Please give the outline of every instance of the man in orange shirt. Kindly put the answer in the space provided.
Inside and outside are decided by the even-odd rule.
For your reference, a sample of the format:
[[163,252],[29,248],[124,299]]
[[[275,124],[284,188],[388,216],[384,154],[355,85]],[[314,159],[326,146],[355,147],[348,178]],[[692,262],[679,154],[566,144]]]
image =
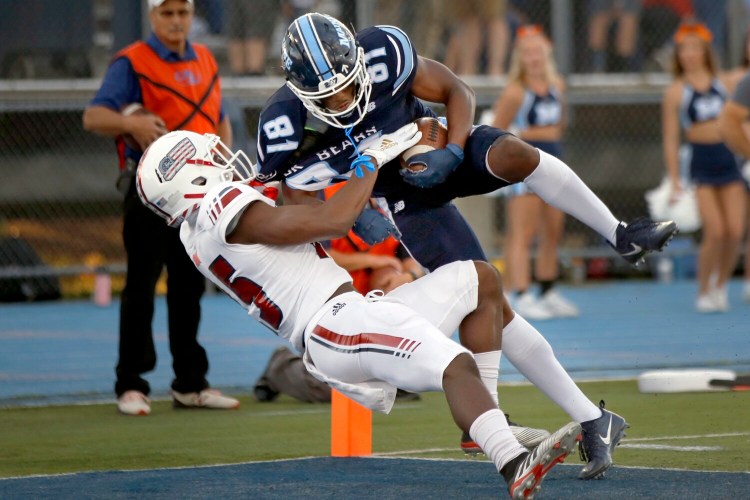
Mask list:
[[[101,87],[83,114],[83,126],[88,131],[116,138],[121,173],[117,188],[125,195],[123,238],[127,255],[126,283],[121,297],[119,353],[115,389],[120,413],[131,415],[146,415],[150,414],[149,385],[142,375],[157,366],[152,327],[156,284],[165,264],[168,272],[167,293],[169,338],[175,376],[171,386],[175,407],[238,408],[239,402],[210,388],[207,380],[208,362],[206,352],[197,340],[200,317],[200,300],[204,291],[204,279],[192,263],[181,244],[178,230],[165,225],[161,219],[141,204],[135,190],[135,170],[143,150],[167,131],[180,129],[219,135],[225,144],[232,145],[232,130],[228,117],[223,113],[217,62],[206,47],[189,42],[187,38],[194,15],[193,0],[149,0],[149,18],[153,32],[147,40],[133,43],[116,54],[105,75]],[[124,108],[136,103],[149,112],[122,113]]]

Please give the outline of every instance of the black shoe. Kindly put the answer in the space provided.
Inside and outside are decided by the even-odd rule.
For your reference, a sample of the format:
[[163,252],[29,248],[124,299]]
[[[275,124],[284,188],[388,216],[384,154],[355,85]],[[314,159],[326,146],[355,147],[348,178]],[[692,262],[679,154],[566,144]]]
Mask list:
[[[532,449],[539,445],[542,441],[551,435],[548,431],[541,429],[529,428],[517,423],[510,421],[508,414],[506,412],[505,416],[511,431],[520,444],[528,449]],[[478,454],[483,452],[480,446],[472,439],[468,433],[463,433],[461,440],[461,449],[468,455],[476,456]]]
[[600,401],[602,416],[596,419],[581,423],[583,439],[579,445],[580,459],[588,462],[579,474],[579,479],[592,479],[603,478],[605,472],[612,464],[612,453],[625,435],[625,430],[630,427],[623,417],[604,409],[604,401]]
[[[513,460],[502,469],[501,473],[506,480],[511,498],[516,499],[533,499],[538,491],[545,476],[553,466],[564,461],[567,455],[574,449],[576,444],[581,438],[581,425],[572,421],[541,442],[535,449],[526,454],[520,462]],[[512,472],[506,469],[508,465],[516,466]]]
[[672,221],[662,222],[654,222],[645,217],[640,217],[627,224],[621,221],[616,230],[616,244],[611,246],[627,261],[635,266],[643,262],[646,255],[654,251],[661,251],[678,231],[676,224]]
[[275,358],[280,355],[289,353],[289,349],[284,346],[278,346],[272,353],[262,375],[256,382],[253,388],[253,392],[256,399],[260,402],[270,402],[275,400],[280,393],[271,387],[266,376]]
[[278,397],[279,393],[270,388],[265,379],[265,377],[260,377],[253,388],[253,393],[257,401],[262,402],[272,402]]
[[396,396],[396,400],[401,401],[417,401],[421,400],[420,394],[403,390],[401,389],[397,389]]

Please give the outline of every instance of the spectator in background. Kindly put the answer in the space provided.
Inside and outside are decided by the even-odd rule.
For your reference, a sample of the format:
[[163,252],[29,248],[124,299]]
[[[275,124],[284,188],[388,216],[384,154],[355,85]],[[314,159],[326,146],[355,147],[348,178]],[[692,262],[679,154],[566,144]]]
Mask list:
[[[732,72],[732,76],[739,81],[736,86],[731,99],[727,101],[719,117],[719,122],[723,138],[729,148],[744,160],[742,172],[748,191],[748,195],[746,199],[746,226],[750,218],[750,67],[750,36],[746,36],[745,49],[745,55],[742,66]],[[750,303],[750,230],[746,227],[747,234],[746,239],[744,257],[744,272],[743,301]]]
[[720,62],[725,62],[725,45],[727,41],[727,32],[728,0],[691,0],[697,21],[703,23],[713,33],[713,48]]
[[[503,74],[509,39],[508,24],[506,18],[506,0],[467,0],[460,2],[448,1],[444,11],[450,20],[449,27],[451,31],[444,62],[451,70],[460,75],[474,75],[482,73],[494,76]],[[482,54],[486,60],[482,68]]]
[[398,26],[406,31],[421,56],[435,59],[439,58],[438,54],[442,48],[442,37],[447,20],[445,14],[445,0],[421,0],[416,2],[412,0],[378,0],[376,8],[374,12],[376,25],[389,25]]
[[616,71],[637,71],[637,57],[636,50],[637,46],[638,22],[642,0],[589,0],[589,7],[590,18],[588,33],[588,44],[591,55],[591,71],[599,73],[607,71],[608,47],[611,26],[616,25],[616,34],[614,48],[617,59],[611,68]]
[[227,27],[228,42],[227,53],[230,70],[233,75],[247,76],[252,75],[261,75],[265,73],[266,55],[268,51],[268,43],[274,29],[279,6],[278,0],[228,0],[229,13]]
[[[547,204],[523,182],[499,190],[507,197],[507,217],[506,270],[511,289],[515,294],[515,310],[525,317],[538,320],[579,315],[578,308],[559,294],[554,285],[559,276],[558,247],[564,228],[564,213]],[[557,71],[552,52],[552,45],[539,25],[524,25],[517,30],[514,48],[512,52],[507,85],[495,105],[494,127],[512,131],[527,143],[559,158],[563,155],[561,141],[564,127],[563,112],[565,87],[562,77]],[[531,289],[531,251],[535,236],[539,237],[537,256],[535,262],[535,275],[540,284],[540,294],[538,298]]]
[[673,197],[681,195],[682,187],[678,161],[681,128],[691,148],[690,176],[696,187],[696,197],[703,228],[698,263],[698,297],[695,304],[696,311],[706,313],[727,311],[730,307],[726,285],[735,268],[744,224],[745,189],[735,157],[722,141],[718,118],[728,94],[728,77],[718,74],[717,65],[711,46],[712,34],[702,23],[684,23],[674,35],[675,50],[673,61],[673,83],[666,89],[662,104],[663,149],[667,173],[671,182]]
[[641,47],[643,58],[647,62],[655,64],[658,70],[665,71],[670,71],[671,58],[673,50],[671,36],[676,30],[681,21],[687,21],[693,19],[694,15],[691,0],[642,0],[643,4],[640,27]]
[[[200,317],[200,300],[206,283],[182,247],[178,230],[169,227],[139,201],[135,186],[135,170],[145,148],[169,130],[186,129],[200,133],[216,133],[229,145],[233,139],[231,126],[221,107],[221,94],[217,63],[208,49],[187,39],[194,13],[192,0],[149,0],[149,18],[153,32],[147,40],[135,42],[116,54],[104,77],[100,88],[83,115],[84,128],[95,133],[116,137],[121,173],[118,185],[125,196],[123,238],[127,255],[127,274],[121,301],[119,351],[115,389],[120,413],[131,415],[146,415],[150,414],[149,383],[141,376],[156,366],[152,326],[156,285],[163,267],[167,267],[167,296],[169,341],[175,377],[171,385],[174,406],[209,408],[238,408],[239,402],[210,388],[207,380],[208,364],[206,352],[197,340]],[[154,114],[123,114],[120,110],[133,103],[138,103]],[[132,137],[126,144],[124,135]]]

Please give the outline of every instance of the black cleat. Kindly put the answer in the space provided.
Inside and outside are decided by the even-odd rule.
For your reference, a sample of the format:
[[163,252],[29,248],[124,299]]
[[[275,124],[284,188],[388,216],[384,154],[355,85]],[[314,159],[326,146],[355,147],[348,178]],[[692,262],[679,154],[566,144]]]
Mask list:
[[507,465],[516,467],[512,472],[504,467],[501,472],[508,485],[511,498],[516,499],[533,499],[540,489],[541,483],[546,475],[553,466],[564,461],[567,455],[575,448],[576,442],[581,439],[581,425],[572,421],[541,442],[535,449],[526,454],[521,454],[522,460],[518,461],[514,459]]
[[600,401],[602,416],[596,419],[581,423],[583,439],[579,444],[580,459],[588,462],[579,474],[579,479],[596,479],[603,478],[606,471],[612,464],[612,453],[625,435],[625,430],[630,427],[623,417],[604,409],[604,401]]
[[[532,449],[539,445],[543,440],[549,437],[550,433],[543,429],[529,428],[509,420],[509,415],[505,413],[505,416],[511,431],[520,444],[528,449]],[[461,439],[461,449],[468,455],[476,456],[478,454],[483,452],[480,446],[472,439],[468,433],[464,432]]]
[[627,224],[621,221],[616,230],[616,244],[611,246],[629,263],[636,266],[643,262],[646,255],[654,251],[661,251],[678,231],[676,224],[672,221],[662,222],[654,222],[645,217],[640,217]]

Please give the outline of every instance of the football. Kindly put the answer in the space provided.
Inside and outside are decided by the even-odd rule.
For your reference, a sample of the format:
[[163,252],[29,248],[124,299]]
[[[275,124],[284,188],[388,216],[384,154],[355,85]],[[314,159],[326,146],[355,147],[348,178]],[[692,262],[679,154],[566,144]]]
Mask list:
[[[121,114],[125,116],[134,115],[153,115],[155,114],[145,108],[139,103],[132,103],[124,106],[121,110]],[[127,146],[135,151],[143,152],[143,148],[131,134],[123,134],[122,136],[124,141]],[[165,128],[164,133],[167,132]]]
[[415,121],[422,136],[418,143],[413,146],[402,153],[400,157],[400,163],[402,168],[406,168],[414,172],[423,171],[426,167],[420,164],[409,167],[407,161],[413,156],[417,154],[426,153],[436,149],[442,149],[447,145],[448,131],[447,127],[440,122],[437,118],[429,117],[422,117]]

